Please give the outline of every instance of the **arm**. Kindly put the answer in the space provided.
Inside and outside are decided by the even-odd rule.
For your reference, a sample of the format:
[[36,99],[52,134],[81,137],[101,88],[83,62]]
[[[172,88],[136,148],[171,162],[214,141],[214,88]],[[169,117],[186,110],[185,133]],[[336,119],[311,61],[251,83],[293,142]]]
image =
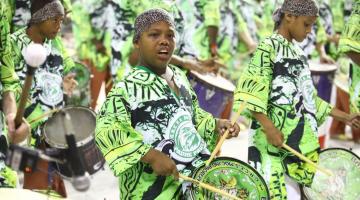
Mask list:
[[153,168],[155,173],[159,175],[169,175],[173,174],[177,178],[177,172],[175,163],[168,156],[157,150],[153,149],[151,145],[143,143],[143,136],[131,126],[131,117],[129,105],[127,98],[127,95],[123,87],[117,87],[110,92],[97,117],[95,135],[96,144],[101,151],[114,174],[118,176],[125,171],[140,162],[148,163]]
[[268,116],[263,113],[253,112],[252,111],[252,116],[261,124],[264,132],[267,138],[267,141],[271,144],[278,147],[281,147],[284,141],[284,137],[280,130],[276,128],[272,121],[268,118]]
[[345,54],[349,57],[350,57],[351,60],[359,66],[360,66],[360,53],[358,52],[352,51],[350,51]]
[[6,121],[8,130],[9,142],[17,144],[23,141],[27,138],[30,133],[30,126],[24,119],[21,125],[17,128],[15,128],[15,119],[17,108],[16,110],[16,105],[15,98],[13,94],[13,93],[8,91],[3,94],[3,103],[2,107],[5,115],[6,117]]

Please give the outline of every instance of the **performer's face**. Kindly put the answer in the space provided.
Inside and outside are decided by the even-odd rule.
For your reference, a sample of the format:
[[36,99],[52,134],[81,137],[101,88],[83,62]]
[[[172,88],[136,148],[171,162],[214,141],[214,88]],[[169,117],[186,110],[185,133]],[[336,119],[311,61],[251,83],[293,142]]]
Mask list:
[[294,39],[298,42],[302,42],[307,36],[311,31],[312,29],[313,24],[316,22],[317,17],[315,16],[293,16],[293,20],[292,21],[289,25],[289,31],[293,39]]
[[148,29],[142,33],[138,41],[133,45],[138,49],[140,57],[140,65],[148,67],[157,73],[160,72],[160,74],[164,72],[170,60],[174,50],[175,46],[175,32],[173,27],[168,25],[165,21],[160,21],[150,25]]
[[51,18],[47,20],[42,22],[39,24],[39,28],[41,32],[47,39],[54,39],[59,32],[61,27],[62,22],[64,18],[63,16],[56,16],[58,17]]

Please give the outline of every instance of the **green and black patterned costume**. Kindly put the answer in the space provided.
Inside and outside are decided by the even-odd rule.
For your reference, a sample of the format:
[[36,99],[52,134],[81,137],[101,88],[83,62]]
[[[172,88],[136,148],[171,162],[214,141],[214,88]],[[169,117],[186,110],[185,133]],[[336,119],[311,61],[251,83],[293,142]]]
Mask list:
[[[360,54],[360,33],[359,35],[360,29],[360,0],[356,0],[353,5],[353,10],[351,15],[342,33],[339,43],[339,48],[342,53],[344,53],[352,51]],[[354,63],[350,67],[350,77],[351,81],[350,90],[350,101],[354,102],[357,107],[360,108],[360,66]],[[356,112],[356,109],[351,105],[350,107],[352,112]]]
[[96,136],[96,144],[102,152],[111,169],[119,179],[120,193],[120,199],[124,200],[129,199],[179,199],[183,194],[181,182],[174,180],[172,176],[165,177],[155,175],[150,165],[140,162],[141,157],[148,152],[150,148],[154,148],[170,156],[176,162],[178,170],[185,174],[191,173],[191,169],[201,161],[209,157],[209,151],[214,148],[218,135],[214,132],[216,124],[212,115],[202,110],[199,106],[197,98],[185,74],[176,67],[168,67],[173,73],[173,78],[179,90],[179,96],[174,93],[167,84],[166,80],[152,72],[147,67],[136,67],[121,81],[115,86],[109,94],[97,117]]
[[[38,117],[49,110],[62,108],[64,106],[63,91],[62,85],[64,74],[70,71],[74,64],[72,60],[68,55],[63,45],[59,36],[52,40],[45,40],[43,45],[46,49],[48,54],[45,63],[38,67],[35,73],[32,87],[30,93],[30,101],[25,110],[25,118],[30,121]],[[25,61],[22,54],[23,49],[31,42],[31,40],[26,33],[26,28],[22,28],[11,35],[12,55],[11,55],[14,62],[14,69],[20,79],[21,84],[24,83],[27,69]],[[31,141],[31,145],[35,147],[39,145],[42,137],[40,126],[42,124],[48,119],[46,117],[39,121],[31,124],[33,141]]]
[[[331,110],[331,106],[317,96],[310,74],[310,71],[306,59],[302,51],[296,44],[288,42],[285,38],[280,35],[275,33],[260,43],[252,59],[239,80],[235,94],[234,110],[237,110],[241,102],[247,101],[247,110],[262,113],[268,116],[276,127],[283,133],[286,144],[305,155],[314,162],[318,162],[318,153],[319,145],[317,135],[317,128],[324,120]],[[261,124],[254,119],[251,124],[249,144],[249,163],[262,174],[269,187],[272,199],[286,199],[287,196],[284,179],[286,173],[297,182],[304,185],[311,185],[315,169],[284,150],[280,150],[267,142],[266,136],[262,129]]]
[[[10,91],[14,92],[19,91],[18,79],[15,73],[11,67],[9,67],[13,65],[12,60],[10,53],[10,22],[8,18],[8,13],[10,13],[10,6],[8,6],[7,1],[1,1],[0,4],[0,80],[0,100],[4,92]],[[7,133],[7,129],[5,125],[5,119],[1,110],[0,113],[0,187],[16,187],[17,177],[16,172],[5,166],[4,160],[8,145]]]

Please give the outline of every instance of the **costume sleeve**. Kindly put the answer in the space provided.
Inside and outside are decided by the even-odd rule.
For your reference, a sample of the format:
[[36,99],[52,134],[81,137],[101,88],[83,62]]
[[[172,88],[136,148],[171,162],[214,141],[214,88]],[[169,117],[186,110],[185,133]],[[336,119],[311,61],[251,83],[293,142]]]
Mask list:
[[11,91],[15,92],[19,92],[21,89],[19,82],[18,76],[16,75],[15,71],[13,58],[11,54],[10,32],[10,26],[6,17],[5,13],[2,13],[2,8],[0,8],[0,28],[1,26],[0,33],[0,67],[1,83],[2,87],[1,92]]
[[217,0],[201,0],[204,4],[203,11],[202,11],[204,15],[204,22],[205,26],[214,26],[219,27],[221,17],[220,14],[220,2]]
[[333,108],[334,107],[327,102],[320,98],[321,97],[316,96],[315,100],[316,104],[316,108],[317,110],[316,115],[316,119],[319,126],[323,123],[330,114]]
[[237,111],[239,107],[241,102],[247,102],[246,109],[246,114],[249,118],[251,116],[249,112],[250,111],[260,112],[266,115],[267,113],[268,100],[270,91],[270,84],[272,80],[273,66],[273,56],[275,55],[274,50],[271,45],[270,38],[260,43],[255,52],[250,62],[244,71],[238,82],[238,84],[234,94],[234,105],[233,107],[234,111]]
[[339,45],[339,51],[343,53],[350,52],[348,51],[353,51],[359,53],[360,53],[360,33],[359,35],[360,29],[360,1],[359,1],[353,5],[353,11],[344,29],[340,38]]
[[192,87],[188,87],[190,88],[190,93],[192,100],[193,107],[195,116],[195,126],[198,132],[205,141],[207,144],[208,149],[211,151],[215,148],[217,139],[218,139],[218,134],[215,130],[216,126],[216,121],[214,117],[209,113],[200,108],[197,96]]
[[134,130],[134,129],[131,125],[131,119],[128,106],[129,106],[126,92],[120,87],[116,87],[110,92],[97,117],[95,135],[96,144],[101,151],[114,174],[118,176],[125,171],[134,165],[150,150],[151,146],[143,143],[143,138],[142,134]]
[[56,37],[56,39],[54,41],[58,47],[58,48],[61,52],[61,53],[63,60],[64,70],[64,74],[67,74],[75,65],[75,64],[70,56],[67,51],[67,50],[63,44],[63,43],[60,37]]

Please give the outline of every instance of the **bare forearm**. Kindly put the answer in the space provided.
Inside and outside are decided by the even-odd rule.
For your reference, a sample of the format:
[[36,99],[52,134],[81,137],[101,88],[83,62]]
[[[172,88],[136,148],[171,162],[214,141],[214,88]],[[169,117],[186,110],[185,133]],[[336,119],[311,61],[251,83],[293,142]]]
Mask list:
[[175,55],[172,55],[170,62],[170,64],[178,66],[184,67],[184,61],[185,63],[184,59],[179,56]]
[[218,27],[214,26],[208,26],[207,30],[209,39],[209,43],[210,45],[215,44],[216,44],[216,42],[218,31]]
[[274,128],[274,125],[272,121],[268,118],[268,116],[262,113],[258,112],[252,112],[253,117],[260,123],[265,130],[272,128]]
[[354,52],[355,51],[351,51],[347,53],[346,52],[347,56],[349,56],[351,60],[359,66],[360,66],[360,53]]
[[5,114],[6,115],[11,114],[11,113],[15,114],[17,110],[16,105],[16,103],[14,95],[12,92],[5,92],[3,95],[3,106],[2,104],[3,111]]
[[351,117],[350,115],[336,108],[333,108],[330,114],[330,116],[331,116],[337,120],[343,122],[347,122]]
[[326,55],[325,48],[323,43],[316,43],[316,49],[320,56],[322,56]]

